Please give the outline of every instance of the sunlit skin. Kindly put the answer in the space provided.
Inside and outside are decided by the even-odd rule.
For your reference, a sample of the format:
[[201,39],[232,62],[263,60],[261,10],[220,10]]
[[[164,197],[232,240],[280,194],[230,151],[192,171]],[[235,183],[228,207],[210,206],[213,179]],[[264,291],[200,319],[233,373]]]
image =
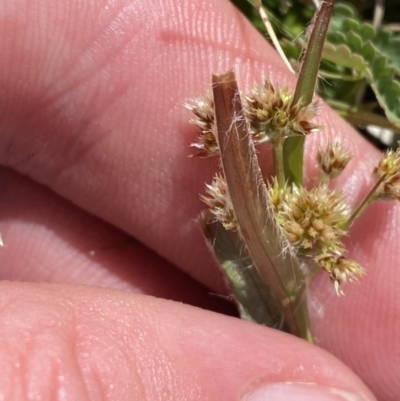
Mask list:
[[[88,0],[0,0],[0,184],[0,230],[5,245],[0,250],[1,279],[0,292],[0,393],[5,400],[41,399],[106,400],[237,400],[257,385],[270,382],[310,382],[347,390],[374,401],[368,385],[378,400],[395,401],[400,393],[398,340],[400,336],[399,259],[399,209],[395,201],[372,205],[354,225],[346,242],[350,257],[366,269],[364,278],[343,287],[345,295],[338,298],[328,276],[319,275],[311,285],[312,322],[317,346],[274,330],[260,327],[223,314],[227,302],[211,294],[227,295],[225,283],[200,233],[195,219],[204,206],[199,197],[216,170],[216,159],[187,158],[197,134],[184,103],[208,90],[212,72],[235,66],[241,88],[249,88],[268,73],[272,82],[294,88],[295,79],[272,49],[227,0]],[[323,104],[314,122],[325,126],[325,132],[313,135],[307,145],[307,186],[319,179],[315,159],[318,146],[326,147],[327,137],[340,137],[354,156],[343,173],[332,182],[343,190],[353,208],[374,184],[371,172],[380,158],[378,152]],[[266,176],[271,168],[268,144],[259,146],[259,156]]]

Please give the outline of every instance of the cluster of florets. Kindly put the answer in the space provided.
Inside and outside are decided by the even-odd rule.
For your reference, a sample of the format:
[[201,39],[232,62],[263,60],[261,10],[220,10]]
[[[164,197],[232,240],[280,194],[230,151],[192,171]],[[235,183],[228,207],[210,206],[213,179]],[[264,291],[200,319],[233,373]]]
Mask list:
[[341,240],[347,233],[346,224],[352,212],[345,201],[341,192],[330,190],[327,185],[321,184],[309,190],[303,187],[291,186],[280,187],[275,179],[268,189],[268,194],[277,222],[290,245],[295,250],[297,255],[305,260],[312,260],[327,272],[334,282],[336,291],[341,294],[341,284],[346,281],[351,281],[358,275],[363,274],[363,269],[355,262],[345,258],[343,254],[345,250]]
[[206,204],[215,217],[216,220],[220,222],[226,230],[237,231],[237,224],[235,215],[233,207],[230,198],[226,181],[220,174],[216,174],[211,184],[206,184],[206,194],[209,196],[201,195],[201,198]]
[[340,175],[351,159],[352,156],[345,146],[338,140],[334,140],[333,142],[330,142],[325,150],[319,148],[317,155],[317,162],[319,166],[320,170],[320,180],[322,183],[326,183]]
[[205,157],[216,155],[218,154],[218,146],[216,138],[216,130],[214,106],[214,102],[211,93],[208,93],[205,98],[199,98],[194,100],[190,103],[185,104],[185,107],[194,113],[196,117],[190,120],[191,123],[199,127],[200,131],[199,137],[197,139],[191,146],[197,149],[196,156]]
[[[289,186],[275,179],[269,187],[267,195],[277,223],[292,249],[302,259],[309,262],[310,260],[328,273],[334,282],[336,291],[340,295],[342,283],[353,280],[365,272],[357,263],[344,256],[345,250],[342,240],[356,217],[375,199],[400,199],[400,150],[385,152],[374,172],[376,184],[359,207],[352,212],[344,200],[342,192],[329,189],[329,183],[341,173],[350,161],[351,155],[343,144],[336,140],[323,149],[319,149],[316,157],[320,172],[319,184],[310,190],[294,185]],[[304,106],[302,102],[293,103],[293,97],[287,89],[275,88],[266,77],[264,84],[253,88],[249,95],[243,96],[243,110],[249,133],[255,144],[268,141],[282,144],[285,138],[296,136],[305,136],[321,127],[311,122],[316,113],[318,104],[314,103]],[[197,149],[197,155],[204,157],[219,154],[213,98],[210,94],[205,98],[196,100],[186,106],[197,116],[190,121],[200,128],[200,137],[191,145]],[[214,215],[216,220],[220,221],[227,230],[238,230],[238,225],[226,182],[223,176],[216,175],[211,185],[206,186],[207,195],[202,198]]]
[[[246,120],[249,125],[249,132],[255,144],[272,140],[277,136],[284,138],[292,136],[307,135],[312,132],[318,130],[319,126],[311,122],[316,113],[317,107],[316,102],[305,106],[300,103],[293,103],[293,97],[287,88],[275,88],[266,77],[264,85],[254,87],[249,95],[243,96],[244,104],[244,112]],[[214,103],[211,93],[206,96],[207,97],[195,99],[190,103],[184,105],[197,116],[189,121],[200,128],[200,134],[196,141],[191,146],[197,149],[196,156],[206,157],[213,156],[218,154],[218,146],[216,138],[216,128],[214,108]]]
[[[269,190],[271,203],[273,206],[276,218],[289,242],[301,253],[310,251],[317,248],[322,250],[335,249],[339,247],[341,239],[346,232],[343,228],[350,215],[350,210],[341,193],[330,190],[324,185],[307,190],[303,187],[291,186],[293,187],[278,188],[276,179]],[[284,193],[284,195],[276,196],[275,192]]]
[[305,106],[301,102],[293,103],[293,97],[287,88],[275,88],[266,77],[264,85],[253,87],[250,95],[244,97],[244,107],[246,118],[250,125],[250,133],[257,142],[269,141],[274,139],[274,137],[285,138],[293,136],[304,136],[320,128],[311,122],[316,113],[317,107],[317,103],[311,103]]
[[395,199],[400,200],[400,148],[395,151],[390,150],[383,155],[378,165],[374,171],[374,177],[380,184],[377,189],[377,194],[380,199],[384,199],[391,200]]
[[335,289],[338,295],[343,294],[341,287],[342,283],[349,281],[354,281],[359,276],[363,275],[365,272],[363,268],[356,262],[350,259],[345,258],[342,254],[329,253],[325,254],[322,253],[315,258],[315,260],[319,266],[323,268],[330,276],[334,283]]

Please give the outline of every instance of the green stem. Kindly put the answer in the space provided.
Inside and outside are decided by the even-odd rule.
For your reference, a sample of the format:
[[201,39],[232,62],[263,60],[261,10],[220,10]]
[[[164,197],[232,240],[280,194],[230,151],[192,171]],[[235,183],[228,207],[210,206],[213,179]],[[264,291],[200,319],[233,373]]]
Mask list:
[[323,47],[333,8],[334,0],[327,0],[322,2],[312,22],[312,28],[303,60],[293,100],[294,105],[300,101],[305,105],[309,104],[312,100],[315,90]]
[[282,188],[284,187],[285,183],[284,160],[283,155],[283,141],[279,138],[278,140],[272,141],[272,150],[274,166],[275,170],[275,174],[277,178],[279,187]]
[[373,187],[367,195],[352,213],[352,214],[349,219],[346,223],[345,228],[347,230],[351,227],[354,222],[377,198],[378,197],[377,190],[381,184],[385,177],[386,176],[382,176]]
[[[334,4],[334,0],[324,0],[320,5],[312,22],[312,28],[303,59],[292,103],[295,104],[301,102],[303,106],[308,105],[312,100],[315,90],[323,47]],[[294,183],[298,185],[303,185],[303,158],[305,137],[290,137],[285,141],[284,148],[284,158],[285,176],[289,183]]]

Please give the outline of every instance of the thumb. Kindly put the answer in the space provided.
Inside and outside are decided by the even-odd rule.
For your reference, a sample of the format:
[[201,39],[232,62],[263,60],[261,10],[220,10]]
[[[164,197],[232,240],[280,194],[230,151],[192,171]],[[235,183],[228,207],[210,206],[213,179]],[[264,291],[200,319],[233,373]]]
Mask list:
[[326,352],[301,340],[274,330],[174,302],[112,290],[89,287],[46,284],[23,284],[4,282],[0,284],[0,393],[5,400],[50,400],[54,399],[89,400],[171,400],[210,401],[236,400],[257,401],[266,400],[371,401],[375,399],[358,378],[342,363]]

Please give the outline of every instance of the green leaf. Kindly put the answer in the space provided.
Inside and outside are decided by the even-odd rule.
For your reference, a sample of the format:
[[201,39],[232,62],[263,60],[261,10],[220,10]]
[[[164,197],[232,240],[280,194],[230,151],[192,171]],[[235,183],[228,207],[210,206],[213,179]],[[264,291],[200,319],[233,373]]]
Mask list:
[[400,86],[399,82],[395,80],[393,70],[388,62],[387,58],[377,55],[371,64],[371,74],[370,83],[379,103],[384,110],[389,121],[396,126],[400,128]]
[[243,242],[237,232],[227,231],[220,223],[215,221],[214,217],[209,210],[205,210],[199,217],[199,221],[209,246],[214,252],[230,288],[234,299],[238,306],[241,318],[270,327],[288,331],[288,328],[282,327],[284,319],[280,305],[274,300],[274,296],[261,278]]
[[[312,22],[312,27],[304,55],[293,99],[293,104],[301,103],[303,105],[308,105],[312,100],[315,90],[321,58],[322,51],[333,7],[334,0],[327,0],[322,2]],[[286,180],[290,183],[294,183],[300,187],[303,183],[303,162],[304,146],[305,138],[300,136],[288,138],[283,145],[283,154],[284,168]]]
[[360,54],[356,54],[352,52],[348,46],[342,43],[336,46],[331,43],[326,42],[324,46],[322,55],[323,59],[342,65],[342,66],[357,70],[360,74],[360,79],[364,77],[366,73],[368,66],[367,62]]
[[358,13],[354,6],[350,3],[346,2],[336,2],[333,11],[332,16],[329,27],[329,33],[337,32],[341,32],[343,21],[346,18],[359,19]]
[[400,84],[396,78],[396,74],[400,74],[400,38],[389,31],[381,29],[377,30],[371,25],[367,23],[362,23],[356,20],[347,18],[342,21],[339,32],[330,32],[327,37],[328,41],[324,46],[323,57],[332,62],[355,70],[365,78],[373,90],[378,101],[385,113],[389,121],[395,126],[400,127]]
[[391,63],[396,73],[396,74],[400,74],[400,37],[397,35],[396,37],[392,32],[385,30],[378,30],[374,39],[374,44],[380,52],[387,56]]

